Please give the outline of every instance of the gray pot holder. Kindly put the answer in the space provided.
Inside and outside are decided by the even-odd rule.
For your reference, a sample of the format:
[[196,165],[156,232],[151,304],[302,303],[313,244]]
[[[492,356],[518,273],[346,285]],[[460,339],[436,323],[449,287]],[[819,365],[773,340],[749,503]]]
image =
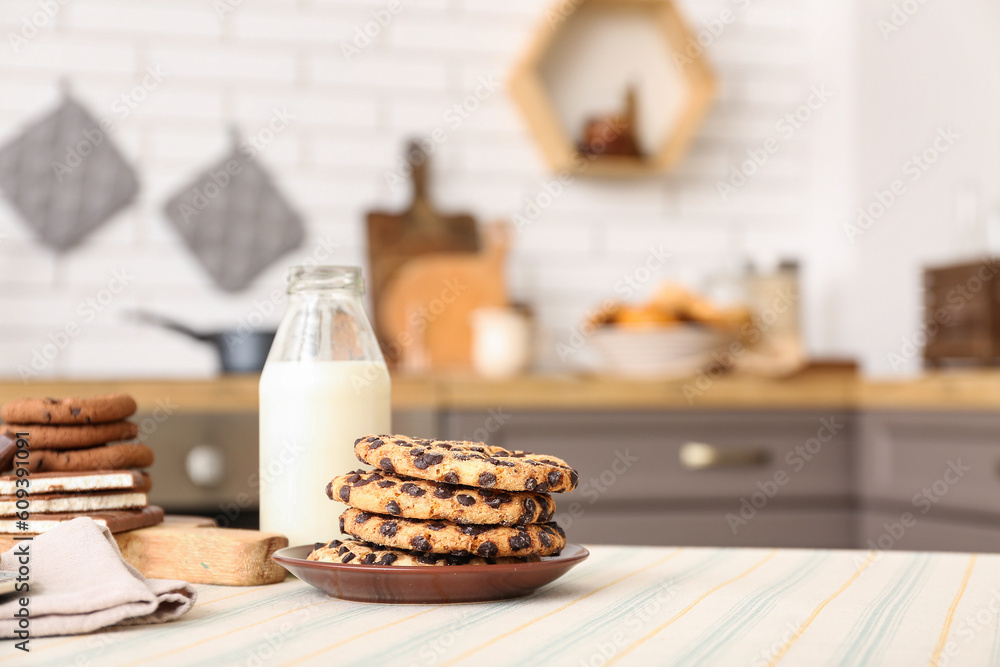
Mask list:
[[305,235],[303,221],[277,188],[271,176],[259,165],[258,160],[247,157],[234,146],[232,153],[204,171],[165,204],[164,213],[183,238],[187,246],[221,289],[232,292],[241,290],[277,258],[300,245]]
[[56,109],[27,128],[0,150],[0,189],[43,244],[60,251],[73,247],[133,200],[139,187],[136,173],[112,143],[107,131],[84,107],[67,95]]

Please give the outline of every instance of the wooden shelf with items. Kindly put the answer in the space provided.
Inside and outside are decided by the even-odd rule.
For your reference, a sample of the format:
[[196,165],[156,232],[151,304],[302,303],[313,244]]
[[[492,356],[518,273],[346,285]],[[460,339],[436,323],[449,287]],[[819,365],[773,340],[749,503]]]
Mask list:
[[[593,176],[632,177],[661,173],[677,165],[685,153],[714,98],[717,83],[700,47],[691,53],[686,47],[698,43],[671,0],[583,0],[573,3],[561,2],[550,11],[513,71],[508,86],[548,164],[556,171]],[[597,89],[624,88],[625,94],[624,111],[580,122],[583,136],[579,141],[573,139],[577,124],[566,120],[569,113],[552,87],[555,80],[569,80],[566,87],[591,98],[599,97]],[[553,74],[550,70],[561,63],[568,68],[588,68],[587,59],[579,56],[588,46],[588,38],[596,47],[589,56],[602,62],[604,52],[621,59],[622,70],[633,67],[633,72],[599,72],[581,83],[579,73]],[[585,35],[614,28],[637,31],[636,48],[613,49],[612,42]],[[660,96],[666,114],[649,114],[650,104],[647,99]],[[640,76],[648,81],[646,86],[637,85],[629,77]],[[602,129],[621,128],[600,140]],[[651,116],[664,125],[658,129],[652,128]],[[627,59],[641,57],[643,68]],[[641,130],[647,141],[633,141]],[[646,114],[642,114],[640,101],[647,101]],[[654,84],[647,79],[655,74],[660,80]],[[655,49],[658,57],[646,58]],[[639,45],[645,45],[645,55]]]

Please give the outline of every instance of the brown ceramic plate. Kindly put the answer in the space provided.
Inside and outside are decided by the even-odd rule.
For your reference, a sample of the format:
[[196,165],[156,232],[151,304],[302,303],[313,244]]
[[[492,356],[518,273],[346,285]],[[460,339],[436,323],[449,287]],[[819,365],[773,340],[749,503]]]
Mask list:
[[567,544],[560,555],[533,562],[476,566],[392,566],[360,565],[318,562],[305,560],[312,549],[311,545],[284,548],[275,552],[272,558],[295,576],[333,597],[355,601],[382,603],[418,603],[432,604],[488,601],[522,597],[557,579],[589,556],[589,551],[581,545]]

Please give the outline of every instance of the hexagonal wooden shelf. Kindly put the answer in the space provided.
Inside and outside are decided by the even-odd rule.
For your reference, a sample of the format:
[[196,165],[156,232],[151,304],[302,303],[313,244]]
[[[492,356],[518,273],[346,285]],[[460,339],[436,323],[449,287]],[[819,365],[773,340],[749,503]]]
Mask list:
[[[696,56],[685,51],[696,39],[670,0],[557,0],[557,5],[550,9],[528,48],[512,72],[509,82],[511,91],[547,161],[554,170],[597,176],[643,176],[669,170],[681,160],[712,102],[716,87],[715,76],[700,52]],[[636,89],[641,102],[659,96],[659,110],[647,103],[637,122],[643,152],[642,156],[581,153],[567,128],[583,128],[579,99],[586,99],[585,107],[608,106],[617,94],[620,98],[636,75],[646,80]],[[608,71],[618,65],[634,66],[635,72]],[[658,117],[663,123],[658,127],[651,124],[652,117]],[[654,84],[649,77],[660,77]]]

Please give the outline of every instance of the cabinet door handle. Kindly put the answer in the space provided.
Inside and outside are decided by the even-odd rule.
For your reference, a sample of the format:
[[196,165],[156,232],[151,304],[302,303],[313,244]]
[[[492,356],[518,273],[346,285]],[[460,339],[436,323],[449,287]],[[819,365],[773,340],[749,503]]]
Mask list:
[[768,450],[761,448],[722,448],[700,442],[688,442],[681,446],[679,453],[679,460],[685,467],[691,470],[700,470],[730,467],[754,467],[766,465],[771,460],[771,455]]

